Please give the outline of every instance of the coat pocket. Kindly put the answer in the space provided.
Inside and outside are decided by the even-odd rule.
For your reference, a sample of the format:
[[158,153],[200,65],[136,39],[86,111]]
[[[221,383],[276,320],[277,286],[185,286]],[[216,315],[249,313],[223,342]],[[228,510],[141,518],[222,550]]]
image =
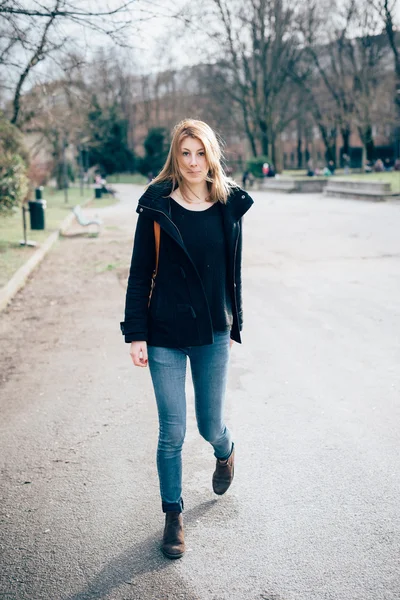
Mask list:
[[[186,340],[190,339],[194,341],[199,340],[198,321],[196,313],[193,307],[189,304],[177,304],[176,323],[176,328],[179,340],[183,346],[187,345]],[[190,345],[195,345],[194,343]]]

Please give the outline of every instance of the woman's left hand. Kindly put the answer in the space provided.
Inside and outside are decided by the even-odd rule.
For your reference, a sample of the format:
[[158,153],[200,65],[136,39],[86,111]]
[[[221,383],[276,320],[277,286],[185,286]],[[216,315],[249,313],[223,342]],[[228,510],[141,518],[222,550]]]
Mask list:
[[230,347],[231,349],[234,343],[234,340],[232,339],[230,339]]

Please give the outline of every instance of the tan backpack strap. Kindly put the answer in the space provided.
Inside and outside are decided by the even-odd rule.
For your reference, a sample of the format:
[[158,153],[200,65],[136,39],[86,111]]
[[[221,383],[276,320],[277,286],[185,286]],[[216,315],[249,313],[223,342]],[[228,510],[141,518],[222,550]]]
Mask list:
[[154,222],[154,231],[155,243],[156,257],[155,268],[152,275],[151,286],[148,302],[148,306],[150,306],[150,303],[155,284],[156,274],[157,276],[159,258],[160,240],[160,225],[156,222]]
[[159,254],[160,246],[160,224],[154,221],[154,235],[155,239],[156,257],[154,276],[156,276],[158,271]]

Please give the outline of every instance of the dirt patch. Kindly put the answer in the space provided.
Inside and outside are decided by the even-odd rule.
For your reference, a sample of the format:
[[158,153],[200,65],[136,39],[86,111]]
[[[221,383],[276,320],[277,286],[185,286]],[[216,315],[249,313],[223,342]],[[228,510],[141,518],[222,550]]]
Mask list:
[[[105,224],[99,237],[92,237],[81,235],[61,238],[33,274],[23,290],[18,293],[8,308],[0,314],[0,337],[3,342],[0,347],[0,387],[12,377],[22,375],[28,364],[33,368],[45,348],[50,349],[58,343],[66,330],[73,330],[75,321],[85,313],[90,320],[90,306],[94,307],[99,296],[109,294],[110,285],[125,286],[128,274],[132,240],[132,229],[119,222],[127,218],[117,205],[114,210],[108,209],[106,216],[102,215]],[[77,232],[74,224],[71,228],[71,233]],[[122,315],[116,315],[116,322]]]

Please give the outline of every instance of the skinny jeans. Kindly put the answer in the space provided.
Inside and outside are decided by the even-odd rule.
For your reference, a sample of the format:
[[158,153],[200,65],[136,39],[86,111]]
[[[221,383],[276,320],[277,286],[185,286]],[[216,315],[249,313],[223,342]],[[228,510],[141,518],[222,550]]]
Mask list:
[[187,358],[190,362],[195,398],[195,410],[198,429],[201,435],[213,447],[215,457],[224,460],[230,456],[233,445],[230,431],[225,424],[223,415],[230,350],[230,332],[214,332],[214,344],[179,348],[170,348],[154,346],[148,346],[148,359],[157,405],[159,421],[159,436],[157,450],[157,466],[163,512],[172,511],[181,512],[183,508],[182,491],[182,451],[186,430],[186,398],[185,389]]

